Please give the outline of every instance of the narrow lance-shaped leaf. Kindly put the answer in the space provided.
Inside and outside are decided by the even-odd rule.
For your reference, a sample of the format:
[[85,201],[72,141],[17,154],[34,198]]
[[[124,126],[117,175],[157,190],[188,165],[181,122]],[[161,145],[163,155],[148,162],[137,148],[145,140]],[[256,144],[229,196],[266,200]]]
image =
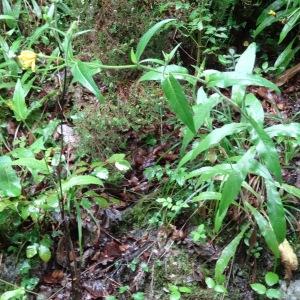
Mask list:
[[249,226],[250,225],[245,225],[247,226],[244,226],[240,233],[224,248],[216,264],[215,271],[215,279],[218,284],[223,284],[224,280],[224,276],[223,274],[228,264],[231,259],[235,254],[238,246],[244,235]]
[[194,133],[195,133],[195,128],[194,124],[192,111],[190,106],[183,91],[181,86],[177,80],[171,75],[165,79],[162,83],[162,87],[168,101],[172,109],[178,118]]
[[[207,98],[203,88],[198,89],[197,97],[197,103],[199,104],[194,105],[193,109],[194,113],[194,117],[193,118],[196,131],[198,131],[208,117],[212,109],[220,102],[220,99],[217,95],[215,98],[213,94],[210,98]],[[181,151],[181,155],[185,150],[189,143],[191,142],[195,135],[190,129],[186,128],[183,139],[182,144]],[[198,101],[199,97],[200,98],[204,101]]]
[[20,79],[18,79],[14,92],[12,103],[12,109],[16,118],[17,121],[25,121],[28,115],[28,110],[25,101],[25,92],[22,86]]
[[218,128],[214,130],[203,138],[201,142],[193,149],[190,151],[183,157],[179,163],[179,167],[181,167],[188,162],[194,159],[200,154],[204,151],[217,144],[225,137],[233,134],[238,133],[244,130],[248,127],[248,124],[244,123],[229,123],[231,124],[227,124],[220,128]]
[[300,139],[300,123],[291,123],[289,124],[282,124],[274,125],[265,129],[265,131],[271,138],[281,136],[291,137],[295,138]]
[[292,12],[292,16],[290,17],[288,21],[283,28],[280,34],[279,40],[279,44],[280,43],[285,39],[287,35],[295,26],[299,20],[300,18],[300,6],[299,8]]
[[163,20],[157,23],[148,30],[141,38],[137,46],[137,49],[135,54],[135,58],[138,62],[140,59],[140,58],[149,42],[154,35],[166,24],[171,22],[172,21],[176,20],[174,19],[165,19],[167,20]]
[[267,201],[268,199],[267,206],[269,219],[276,236],[277,240],[279,244],[283,242],[286,236],[286,224],[285,213],[283,205],[278,191],[277,190],[276,186],[270,181],[266,180],[265,182],[267,194]]
[[6,156],[1,156],[0,159],[0,196],[9,197],[16,197],[20,196],[21,192],[21,185],[20,180],[17,175],[16,173],[11,166],[12,161],[10,157]]
[[277,259],[278,258],[280,257],[280,254],[278,246],[279,246],[276,236],[271,226],[267,220],[259,213],[257,209],[253,207],[247,202],[245,202],[245,205],[250,211],[254,217],[256,221],[261,233],[265,240],[269,248]]
[[232,170],[222,189],[222,196],[215,218],[215,230],[218,232],[220,229],[229,207],[236,198],[240,192],[242,184],[249,171],[251,167],[254,162],[255,153],[255,148],[253,147],[247,151],[237,163],[237,164],[233,165]]
[[280,164],[279,157],[274,144],[272,140],[260,125],[250,116],[248,116],[248,119],[256,133],[258,137],[257,145],[256,149],[262,160],[267,167],[270,171],[275,177],[277,181],[282,182],[282,177]]
[[72,188],[76,186],[82,186],[94,184],[97,185],[103,185],[103,183],[99,178],[89,175],[79,175],[77,176],[71,177],[71,178],[64,182],[63,181],[62,188],[63,192],[66,192]]
[[[243,73],[252,74],[253,69],[254,67],[256,55],[256,44],[252,42],[240,57],[236,65],[235,70],[237,72]],[[246,87],[246,86],[239,84],[232,86],[232,100],[241,105],[243,99],[245,95]]]
[[90,91],[96,96],[98,100],[103,101],[104,101],[104,99],[100,91],[93,78],[91,70],[86,63],[79,61],[77,61],[73,66],[71,69],[73,76],[75,82],[78,82]]
[[232,71],[234,72],[219,72],[215,71],[217,72],[206,72],[206,81],[208,86],[210,87],[214,87],[225,88],[231,86],[238,85],[247,86],[251,85],[256,86],[263,86],[275,91],[279,93],[280,91],[278,87],[275,84],[268,80],[258,75],[244,73],[238,72]]

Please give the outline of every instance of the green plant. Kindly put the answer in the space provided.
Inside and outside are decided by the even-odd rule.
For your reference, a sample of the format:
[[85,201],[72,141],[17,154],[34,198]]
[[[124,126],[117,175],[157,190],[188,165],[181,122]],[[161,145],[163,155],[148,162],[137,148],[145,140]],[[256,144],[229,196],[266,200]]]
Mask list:
[[168,288],[170,295],[170,300],[180,300],[181,298],[181,294],[190,294],[192,292],[191,288],[184,286],[179,286],[171,284],[170,285],[169,283]]
[[192,240],[197,243],[200,243],[205,241],[206,239],[206,232],[204,224],[200,224],[196,229],[197,230],[192,231],[191,234]]
[[[265,8],[257,20],[257,27],[254,33],[254,37],[258,36],[261,33],[266,30],[266,28],[276,23],[281,23],[283,27],[280,32],[279,37],[278,44],[282,44],[287,38],[294,29],[299,26],[300,16],[300,4],[298,0],[293,1],[283,0],[276,0],[270,4],[267,8]],[[277,71],[279,73],[283,72],[289,65],[296,55],[300,48],[298,40],[297,42],[297,37],[293,38],[278,57],[274,64],[274,67]]]
[[257,294],[262,295],[263,295],[269,299],[281,299],[282,295],[280,289],[270,288],[273,286],[278,284],[279,282],[279,276],[275,273],[271,272],[267,272],[265,276],[265,282],[268,287],[268,289],[264,284],[258,283],[254,283],[250,285],[251,287]]

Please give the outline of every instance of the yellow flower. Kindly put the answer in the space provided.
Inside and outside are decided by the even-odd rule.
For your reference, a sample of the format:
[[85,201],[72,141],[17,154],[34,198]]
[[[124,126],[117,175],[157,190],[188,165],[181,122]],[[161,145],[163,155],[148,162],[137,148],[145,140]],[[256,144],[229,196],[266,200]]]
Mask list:
[[270,10],[268,13],[268,15],[270,15],[274,17],[276,16],[276,12],[274,10]]
[[37,54],[34,52],[30,50],[23,50],[18,57],[18,59],[23,69],[27,69],[31,68],[32,71],[35,72],[36,66],[36,60]]

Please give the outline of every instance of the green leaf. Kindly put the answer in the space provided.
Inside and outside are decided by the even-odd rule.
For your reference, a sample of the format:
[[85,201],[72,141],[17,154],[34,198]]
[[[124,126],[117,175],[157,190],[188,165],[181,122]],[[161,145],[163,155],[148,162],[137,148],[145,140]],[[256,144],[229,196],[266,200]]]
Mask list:
[[281,53],[276,60],[274,64],[274,67],[277,68],[282,68],[283,71],[288,65],[293,58],[294,58],[295,54],[299,49],[300,48],[293,49],[292,47],[295,40],[294,38],[288,45]]
[[[146,72],[139,80],[140,82],[145,81],[162,81],[167,77],[170,75],[179,80],[183,80],[190,81],[190,77],[186,75],[188,75],[188,70],[184,67],[176,65],[170,65],[166,66],[162,66],[158,67],[153,70]],[[194,84],[194,81],[190,82]]]
[[104,98],[101,93],[93,78],[93,73],[91,69],[85,62],[84,62],[79,61],[75,62],[71,69],[72,74],[75,82],[79,82],[80,84],[86,88],[96,96],[98,100],[102,101],[103,103],[104,99]]
[[191,293],[192,291],[192,289],[184,286],[181,286],[178,288],[181,293]]
[[181,295],[179,291],[175,290],[170,294],[170,300],[180,300],[181,299]]
[[63,192],[66,192],[72,188],[76,186],[95,185],[103,185],[103,183],[99,178],[89,175],[80,175],[72,177],[64,182],[63,181],[62,188]]
[[276,149],[274,144],[272,140],[261,126],[250,116],[248,116],[248,119],[256,133],[258,137],[258,142],[256,147],[257,151],[257,152],[260,156],[263,162],[274,176],[275,176],[276,180],[280,182],[282,181],[282,177],[279,157]]
[[216,285],[214,288],[214,290],[215,292],[225,294],[227,291],[225,287],[223,286],[225,285]]
[[51,258],[51,252],[49,248],[43,245],[39,245],[38,251],[39,255],[39,256],[42,260],[42,261],[47,263]]
[[10,157],[6,156],[1,156],[0,159],[0,196],[9,197],[17,197],[21,195],[21,189],[22,189],[20,181],[16,173],[11,166],[12,161]]
[[279,40],[279,44],[285,39],[287,35],[296,25],[300,18],[300,7],[294,11],[293,12],[292,16],[290,17],[288,21],[283,28],[280,34]]
[[15,18],[13,16],[9,15],[0,15],[0,20],[14,20],[15,22]]
[[261,127],[264,123],[264,112],[263,107],[260,100],[259,100],[251,93],[249,94],[247,94],[245,98],[245,108],[248,115],[251,116]]
[[253,290],[257,293],[261,295],[264,295],[266,292],[267,291],[266,287],[262,284],[258,283],[255,283],[250,285]]
[[209,200],[221,200],[222,194],[217,192],[207,191],[205,192],[203,192],[196,196],[192,198],[192,202],[199,202]]
[[[220,101],[220,97],[213,97],[213,95],[209,98],[206,97],[205,98],[206,94],[201,86],[198,91],[197,96],[197,105],[193,106],[194,115],[193,119],[194,121],[195,129],[197,132],[209,116],[211,111]],[[190,142],[191,142],[195,135],[189,128],[186,128],[183,139],[182,144],[181,151],[181,155],[185,150]]]
[[26,251],[26,256],[27,258],[31,258],[35,256],[38,252],[38,244],[35,243],[35,244],[27,246]]
[[137,46],[137,49],[135,53],[135,57],[137,61],[139,61],[147,45],[153,36],[166,24],[171,22],[175,20],[176,19],[165,19],[167,20],[163,20],[157,23],[148,30],[141,38]]
[[263,86],[275,91],[279,93],[280,91],[278,87],[275,84],[268,80],[258,75],[251,74],[238,72],[232,71],[234,72],[219,72],[215,71],[217,72],[212,72],[206,73],[206,80],[208,87],[214,87],[225,88],[231,86],[238,85],[247,86],[251,85],[256,86]]
[[22,86],[20,79],[18,79],[14,92],[12,103],[12,109],[16,118],[17,121],[25,121],[29,113],[25,102],[25,92]]
[[106,168],[102,167],[98,167],[94,169],[93,174],[94,175],[99,178],[104,180],[108,179],[109,175],[109,171]]
[[276,273],[272,272],[267,272],[265,276],[265,282],[266,282],[268,286],[272,286],[278,283],[279,281],[279,277]]
[[282,299],[282,292],[278,289],[268,289],[266,293],[266,296],[270,299]]
[[176,79],[171,75],[162,82],[162,87],[168,101],[172,109],[179,119],[194,133],[196,132],[193,120],[193,116],[191,108],[182,89],[182,88]]
[[203,138],[199,144],[193,149],[186,154],[181,160],[179,163],[179,168],[181,167],[188,162],[194,159],[200,154],[204,151],[217,144],[224,138],[231,135],[238,133],[242,131],[248,127],[248,123],[229,123],[231,124],[227,124],[220,128],[218,128],[214,130]]
[[12,164],[12,165],[17,166],[22,166],[27,168],[32,172],[37,172],[42,174],[49,175],[50,169],[46,163],[45,160],[38,160],[34,158],[30,157],[25,157],[27,158],[21,158],[13,161]]
[[139,292],[132,294],[132,299],[135,300],[144,300],[145,298],[145,296],[143,292]]
[[216,284],[215,283],[215,282],[212,278],[208,277],[206,279],[205,277],[205,282],[208,288],[210,289],[214,288]]
[[218,284],[222,284],[224,279],[223,274],[229,262],[234,255],[240,242],[243,237],[246,230],[248,229],[249,225],[245,226],[244,227],[238,235],[224,248],[216,264],[215,271],[215,279]]
[[279,258],[280,256],[278,241],[277,242],[276,236],[273,230],[273,229],[267,220],[260,214],[256,208],[252,207],[249,203],[245,202],[245,205],[250,211],[254,217],[260,230],[261,234],[264,238],[269,248],[273,253],[276,258]]
[[[243,73],[252,74],[255,62],[256,54],[256,44],[252,42],[240,57],[236,65],[235,70],[236,72]],[[245,95],[246,89],[246,87],[240,84],[239,84],[232,86],[232,95],[231,97],[233,101],[234,101],[240,105]]]
[[247,151],[237,163],[232,168],[232,170],[222,189],[222,197],[219,203],[219,207],[215,216],[215,230],[218,232],[220,229],[229,207],[239,194],[241,189],[242,184],[251,168],[253,164],[255,155],[255,148],[253,147]]
[[267,194],[267,202],[268,216],[270,220],[270,222],[275,233],[277,240],[279,244],[283,242],[286,236],[286,223],[285,212],[280,196],[279,192],[278,192],[276,187],[271,181],[267,180],[265,182]]
[[22,298],[25,294],[25,290],[22,286],[22,288],[14,289],[16,290],[7,291],[2,294],[1,293],[0,300],[9,300],[18,299]]
[[128,171],[131,167],[129,162],[125,160],[121,161],[115,163],[115,167],[120,171],[124,172]]
[[281,136],[291,137],[295,138],[300,139],[300,123],[291,123],[289,124],[282,124],[274,125],[265,129],[265,131],[271,138]]

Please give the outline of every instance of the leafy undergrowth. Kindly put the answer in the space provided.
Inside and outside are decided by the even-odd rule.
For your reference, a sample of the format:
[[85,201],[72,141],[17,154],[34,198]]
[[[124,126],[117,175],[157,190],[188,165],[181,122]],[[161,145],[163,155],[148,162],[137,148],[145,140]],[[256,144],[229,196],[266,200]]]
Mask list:
[[[290,281],[298,275],[300,194],[299,155],[300,130],[299,115],[299,97],[300,77],[289,70],[276,80],[292,61],[299,49],[293,47],[294,40],[278,55],[273,68],[266,64],[257,44],[245,41],[245,47],[239,54],[232,48],[224,54],[232,30],[241,30],[245,25],[234,19],[236,10],[242,9],[238,3],[204,2],[200,5],[187,1],[168,2],[154,1],[150,6],[155,8],[152,15],[145,4],[134,1],[123,11],[113,11],[111,17],[101,24],[93,10],[98,3],[87,3],[74,7],[61,1],[46,2],[2,0],[0,48],[1,93],[0,140],[1,144],[0,169],[0,278],[1,300],[12,299],[172,299],[255,299],[259,296],[277,300],[290,293],[287,287],[280,289],[279,279]],[[253,38],[282,16],[286,18],[280,37],[280,44],[288,36],[300,17],[298,4],[277,1],[261,11]],[[98,38],[93,41],[94,32],[80,31],[75,12],[93,11],[88,22],[95,22],[95,28],[106,28],[104,42],[114,35],[105,57],[117,61],[117,65],[103,64],[96,55]],[[116,17],[127,18],[129,11],[136,13],[123,29],[114,21]],[[124,51],[111,45],[117,41],[119,45],[125,32]],[[125,72],[122,82],[116,82],[112,74]],[[109,2],[103,1],[104,17],[110,12]],[[130,28],[136,19],[142,23],[131,33]],[[127,50],[131,53],[121,63],[120,55]],[[157,49],[165,45],[164,52],[159,56]],[[193,63],[187,63],[181,56],[192,58]],[[224,8],[221,18],[214,10]],[[152,22],[157,16],[170,18]],[[114,3],[118,9],[127,3]],[[153,27],[143,28],[149,22]],[[145,33],[139,38],[140,29]]]

